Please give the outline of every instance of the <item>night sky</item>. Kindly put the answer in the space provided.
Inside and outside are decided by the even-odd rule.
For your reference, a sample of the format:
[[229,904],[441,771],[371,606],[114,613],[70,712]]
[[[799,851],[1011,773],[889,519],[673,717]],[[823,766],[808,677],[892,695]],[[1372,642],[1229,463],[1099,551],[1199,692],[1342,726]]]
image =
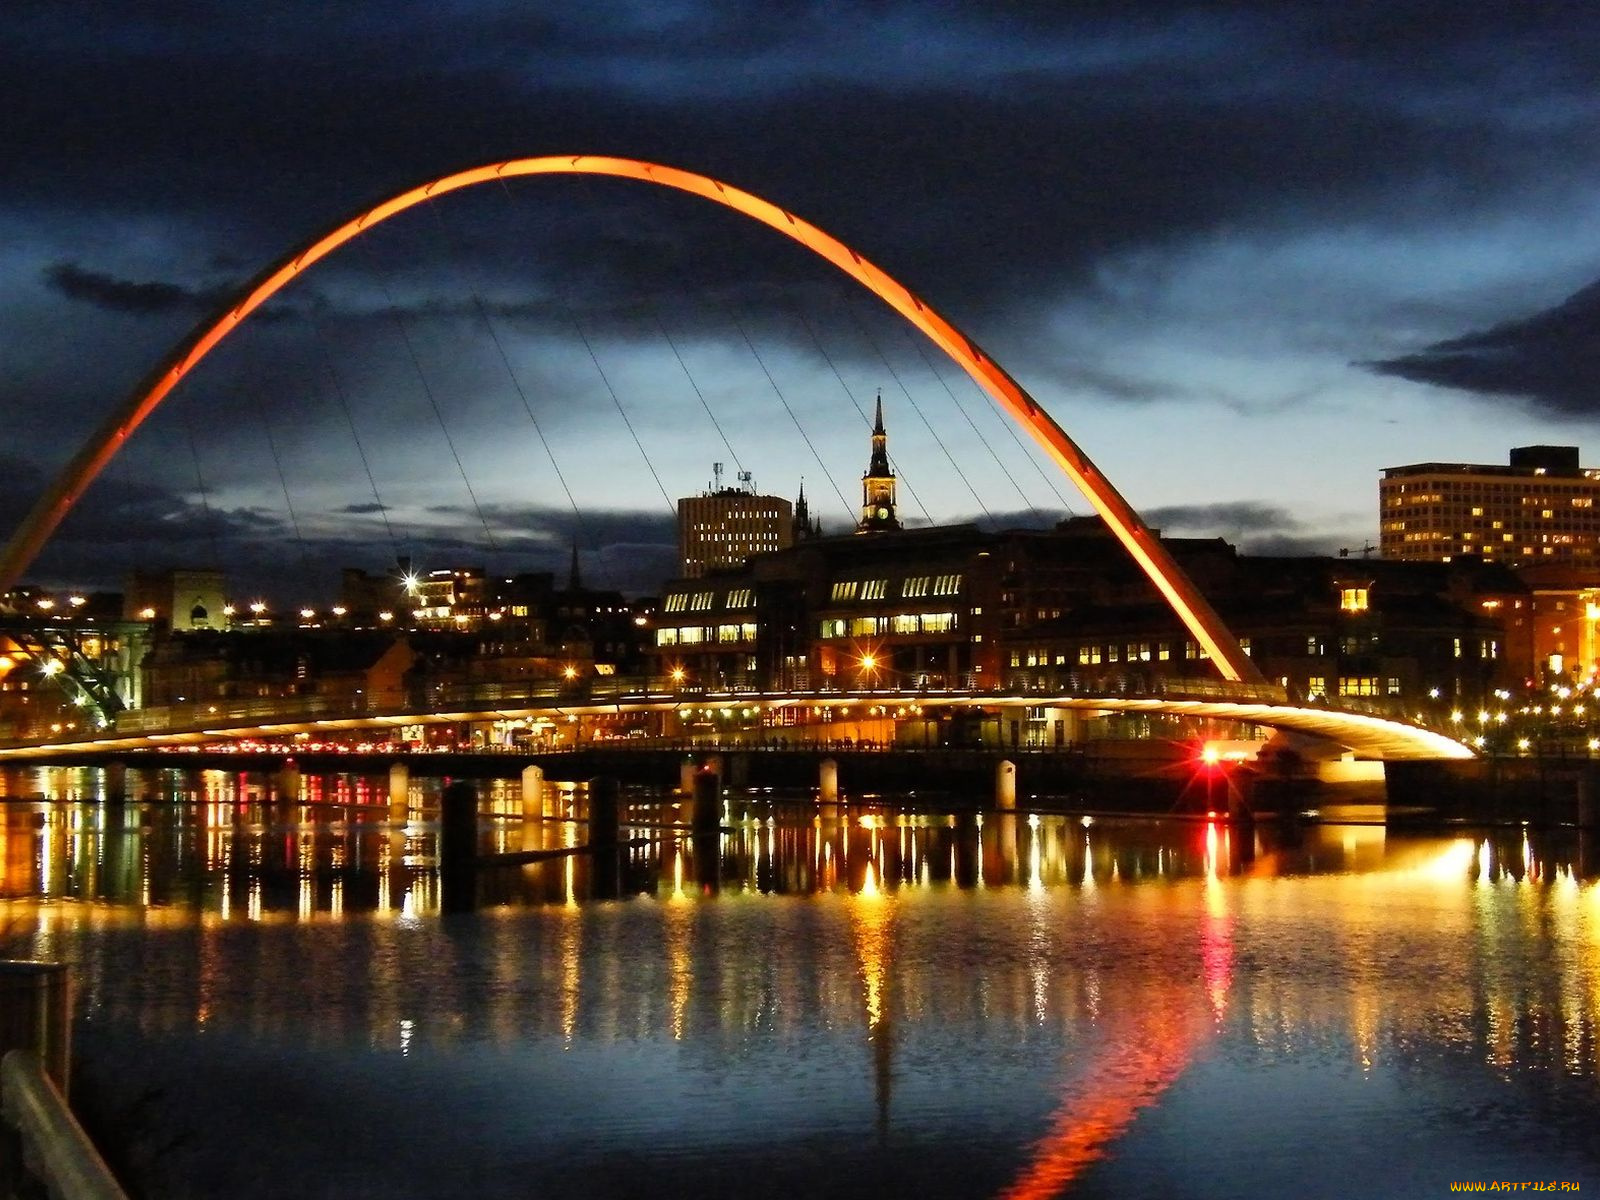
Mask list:
[[[1255,551],[1328,552],[1376,540],[1376,478],[1381,467],[1428,460],[1502,462],[1510,445],[1573,442],[1600,461],[1600,7],[1589,4],[1234,3],[526,3],[261,4],[11,0],[0,48],[0,403],[7,418],[0,514],[8,528],[115,402],[186,332],[259,267],[356,209],[446,171],[517,156],[586,153],[638,157],[710,174],[787,207],[876,260],[981,343],[1045,405],[1152,523],[1173,534],[1225,536]],[[705,488],[716,460],[791,498],[801,483],[828,526],[843,530],[858,496],[872,398],[882,389],[907,520],[1039,525],[1089,506],[1022,444],[973,384],[849,281],[769,231],[700,201],[621,181],[563,177],[487,186],[414,209],[320,264],[208,359],[111,465],[29,575],[42,582],[116,586],[130,566],[226,564],[242,588],[289,599],[329,597],[341,565],[561,569],[576,535],[588,581],[646,591],[673,569],[670,498]]]

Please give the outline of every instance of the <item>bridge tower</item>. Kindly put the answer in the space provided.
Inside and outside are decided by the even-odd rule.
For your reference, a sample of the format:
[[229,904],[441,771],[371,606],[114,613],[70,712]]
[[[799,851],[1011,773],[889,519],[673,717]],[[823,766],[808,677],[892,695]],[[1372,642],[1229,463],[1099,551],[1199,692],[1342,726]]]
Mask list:
[[869,533],[901,530],[901,525],[896,514],[896,477],[888,463],[886,446],[887,438],[884,424],[880,389],[877,396],[874,427],[871,435],[872,449],[868,469],[862,480],[862,510],[856,533]]

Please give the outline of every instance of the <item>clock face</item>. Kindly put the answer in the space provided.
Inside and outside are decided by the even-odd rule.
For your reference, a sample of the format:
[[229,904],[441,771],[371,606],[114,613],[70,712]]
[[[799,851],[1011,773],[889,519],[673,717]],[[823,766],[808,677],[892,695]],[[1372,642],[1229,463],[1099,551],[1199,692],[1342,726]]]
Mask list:
[[888,510],[886,507],[880,506],[876,510],[876,516],[880,519],[886,519],[888,516]]

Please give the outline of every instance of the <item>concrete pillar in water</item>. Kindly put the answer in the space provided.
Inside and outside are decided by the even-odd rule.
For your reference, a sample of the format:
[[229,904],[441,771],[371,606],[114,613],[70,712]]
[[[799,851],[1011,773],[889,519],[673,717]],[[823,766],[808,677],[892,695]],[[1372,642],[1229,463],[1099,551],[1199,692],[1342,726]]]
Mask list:
[[821,761],[819,768],[819,802],[826,804],[836,804],[838,800],[838,762],[830,757]]
[[589,781],[589,842],[591,853],[590,895],[596,899],[616,899],[621,893],[621,851],[619,833],[621,807],[619,781],[612,777],[598,777]]
[[391,765],[389,773],[388,798],[391,821],[402,822],[407,821],[409,814],[409,794],[410,786],[408,764],[398,762]]
[[719,774],[709,768],[698,771],[694,778],[692,824],[697,833],[715,832],[720,828],[722,813],[722,782]]
[[1224,783],[1228,790],[1229,819],[1240,828],[1244,838],[1253,844],[1255,816],[1251,794],[1250,783],[1247,777],[1241,776],[1234,778],[1225,778]]
[[294,759],[290,758],[284,760],[277,774],[276,785],[276,798],[281,802],[296,803],[299,799],[301,783],[301,775],[298,765]]
[[521,795],[524,821],[531,821],[539,819],[544,815],[544,778],[542,768],[537,765],[529,765],[523,771],[521,777]]
[[680,765],[678,792],[682,795],[687,797],[693,795],[694,785],[694,780],[698,767],[694,759],[690,757],[683,760]]
[[1016,805],[1016,764],[1009,760],[1003,760],[997,764],[995,779],[995,799],[996,807],[1003,810],[1014,810]]
[[979,876],[979,860],[981,853],[981,832],[976,813],[969,811],[957,813],[954,834],[955,862],[955,881],[958,886],[964,888],[976,886]]
[[1575,808],[1574,817],[1576,826],[1580,829],[1589,829],[1595,827],[1597,814],[1596,810],[1594,781],[1588,772],[1580,773],[1575,782]]
[[448,785],[442,793],[439,832],[439,861],[442,909],[451,912],[471,911],[476,905],[476,887],[478,814],[478,794],[470,783],[458,781]]
[[615,846],[619,840],[620,812],[620,787],[617,779],[612,777],[598,777],[589,781],[589,844],[596,846]]
[[103,770],[105,801],[112,804],[122,804],[126,798],[126,764],[118,761],[107,762]]

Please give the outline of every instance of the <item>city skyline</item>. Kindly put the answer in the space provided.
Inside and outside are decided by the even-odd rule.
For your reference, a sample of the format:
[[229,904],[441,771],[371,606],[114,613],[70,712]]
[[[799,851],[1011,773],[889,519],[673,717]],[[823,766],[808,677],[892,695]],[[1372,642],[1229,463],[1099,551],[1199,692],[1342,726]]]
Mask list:
[[[1446,27],[1424,6],[1330,16],[1314,5],[1207,10],[1159,4],[998,15],[889,6],[779,22],[755,8],[617,6],[592,23],[486,4],[435,14],[235,14],[178,4],[152,16],[103,5],[57,5],[25,13],[7,56],[8,149],[31,167],[1,197],[3,400],[14,422],[0,513],[11,524],[104,413],[229,287],[350,209],[448,168],[531,152],[625,153],[705,171],[792,209],[883,265],[983,344],[1045,405],[1152,524],[1172,534],[1226,536],[1248,550],[1334,551],[1376,540],[1378,471],[1407,461],[1497,461],[1507,444],[1593,444],[1585,339],[1594,326],[1599,158],[1584,134],[1597,99],[1590,57],[1595,14],[1455,14]],[[581,510],[586,578],[641,589],[671,573],[673,499],[697,491],[714,461],[734,459],[772,493],[806,492],[831,530],[851,519],[872,393],[882,387],[907,522],[1041,523],[1089,507],[1020,447],[972,385],[883,313],[764,231],[619,182],[571,180],[445,202],[352,247],[240,332],[131,443],[31,575],[48,582],[110,583],[160,549],[171,562],[248,560],[276,577],[393,560],[561,568]],[[618,402],[651,450],[651,471],[634,456]],[[966,486],[924,423],[961,454]],[[411,46],[450,48],[424,68]]]

